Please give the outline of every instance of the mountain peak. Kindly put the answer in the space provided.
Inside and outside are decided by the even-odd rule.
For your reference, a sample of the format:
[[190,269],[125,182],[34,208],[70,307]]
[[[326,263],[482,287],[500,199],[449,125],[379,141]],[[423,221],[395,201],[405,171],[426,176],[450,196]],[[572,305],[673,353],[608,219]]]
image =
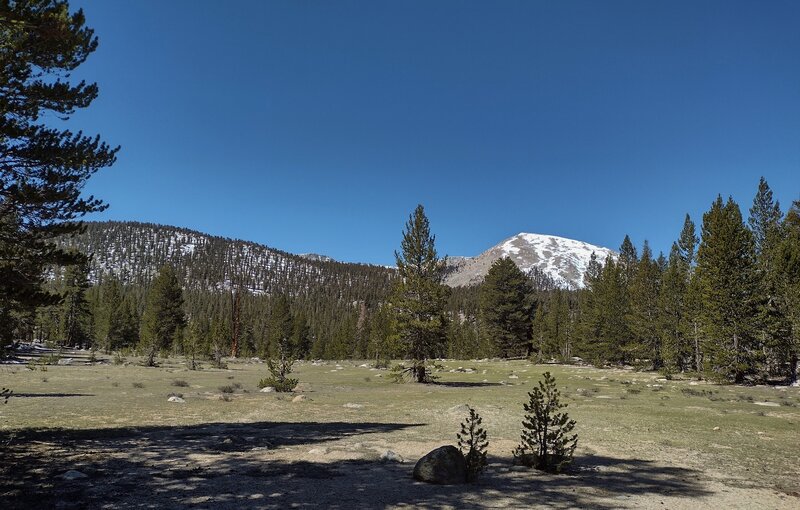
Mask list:
[[607,248],[576,240],[553,235],[521,232],[516,235],[506,239],[476,257],[461,260],[454,264],[446,280],[447,284],[453,286],[467,286],[480,283],[493,263],[500,258],[507,257],[514,261],[522,271],[527,272],[537,268],[552,278],[557,285],[564,288],[576,289],[583,287],[583,275],[594,252],[601,263],[608,256],[616,257],[616,252]]

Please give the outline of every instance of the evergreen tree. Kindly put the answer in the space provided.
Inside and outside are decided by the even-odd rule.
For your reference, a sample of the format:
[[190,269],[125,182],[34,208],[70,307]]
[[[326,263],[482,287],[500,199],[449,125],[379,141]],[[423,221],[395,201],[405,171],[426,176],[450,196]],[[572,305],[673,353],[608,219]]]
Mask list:
[[86,264],[77,264],[66,267],[62,281],[63,289],[62,293],[63,297],[60,314],[60,336],[63,343],[70,346],[87,346],[91,344],[91,326],[92,322],[91,315],[86,297],[86,292],[90,285],[88,278],[88,268]]
[[653,260],[649,244],[645,241],[636,271],[630,284],[630,313],[628,319],[633,336],[637,345],[636,348],[642,356],[650,360],[654,369],[660,369],[663,365],[663,358],[662,339],[659,329],[659,295],[661,284],[661,271],[658,261]]
[[111,277],[101,285],[100,301],[97,316],[97,339],[99,344],[107,353],[117,349],[125,343],[125,331],[127,318],[123,306],[123,296],[122,285],[117,278]]
[[444,351],[447,328],[447,319],[444,311],[449,290],[443,284],[445,261],[438,258],[435,246],[435,236],[431,235],[428,219],[425,215],[423,206],[419,205],[409,219],[403,232],[402,253],[395,252],[398,276],[391,299],[398,338],[411,360],[410,372],[414,380],[421,382],[428,382],[427,360]]
[[152,284],[147,296],[145,311],[142,320],[141,343],[146,355],[145,366],[154,366],[156,356],[160,350],[171,347],[173,340],[185,324],[185,318],[183,308],[184,302],[182,289],[179,281],[172,267],[167,265],[162,267]]
[[53,242],[57,237],[80,231],[82,227],[76,220],[89,213],[105,209],[104,203],[94,198],[81,196],[82,187],[96,171],[113,163],[117,151],[94,137],[54,127],[54,119],[67,119],[78,109],[88,107],[97,96],[98,86],[82,82],[73,85],[68,81],[71,73],[82,64],[97,47],[98,42],[92,30],[84,25],[85,19],[81,10],[70,14],[67,1],[41,0],[34,2],[0,2],[0,339],[10,340],[24,315],[30,315],[36,307],[58,303],[61,296],[46,289],[44,272],[48,267],[80,264],[85,262],[85,256],[58,246]]
[[511,356],[530,355],[531,349],[530,341],[531,323],[530,288],[526,276],[510,258],[504,257],[495,261],[490,268],[481,287],[480,299],[483,334],[496,345],[497,350],[503,358]]
[[738,206],[731,198],[723,205],[722,197],[718,197],[708,212],[703,215],[702,238],[698,251],[696,274],[700,299],[702,328],[705,342],[704,350],[711,358],[712,370],[719,375],[738,383],[743,381],[745,375],[754,370],[753,349],[753,324],[755,285],[754,278],[754,247],[752,235],[745,226]]
[[784,312],[789,324],[790,328],[784,335],[777,337],[778,341],[774,347],[779,363],[790,383],[797,383],[798,354],[800,350],[800,201],[795,201],[787,213],[782,226],[783,233],[780,243],[776,248],[775,269],[778,275],[778,292],[776,298],[776,303]]
[[755,252],[757,257],[761,258],[762,254],[767,251],[772,240],[778,233],[782,216],[779,203],[774,201],[772,191],[763,175],[760,179],[757,193],[754,198],[752,207],[750,209],[750,215],[748,219],[748,223],[753,236]]
[[268,357],[273,357],[277,355],[282,346],[289,349],[289,354],[294,354],[294,349],[285,346],[291,346],[290,342],[293,332],[293,321],[288,297],[284,295],[279,295],[273,303],[270,314],[269,331],[269,350]]
[[658,332],[661,336],[664,362],[667,370],[685,371],[692,365],[693,349],[690,335],[690,317],[687,307],[687,296],[690,274],[690,268],[686,265],[678,244],[674,242],[663,276],[658,298]]
[[632,281],[637,268],[638,258],[637,251],[630,239],[628,235],[626,235],[620,247],[619,254],[618,265],[622,271],[625,285],[629,285]]

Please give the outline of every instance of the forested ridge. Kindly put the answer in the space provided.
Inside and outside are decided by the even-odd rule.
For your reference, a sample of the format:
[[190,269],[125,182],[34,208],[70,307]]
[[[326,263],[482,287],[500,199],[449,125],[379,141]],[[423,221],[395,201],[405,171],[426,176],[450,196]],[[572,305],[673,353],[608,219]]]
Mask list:
[[[795,379],[800,325],[800,203],[796,202],[783,214],[763,178],[746,219],[733,199],[716,198],[698,228],[688,214],[669,254],[654,254],[646,241],[638,250],[626,235],[616,257],[592,260],[584,277],[585,289],[563,290],[541,272],[522,273],[509,258],[496,261],[482,285],[449,289],[445,307],[445,340],[432,347],[431,356],[461,358],[496,356],[529,356],[539,361],[583,359],[599,364],[633,364],[669,373],[686,372],[728,381]],[[179,228],[129,222],[88,223],[85,233],[63,239],[64,246],[90,254],[89,263],[54,271],[50,286],[65,297],[62,304],[40,308],[28,323],[26,336],[44,341],[96,346],[108,350],[141,348],[141,330],[152,279],[164,266],[174,270],[183,292],[185,321],[163,351],[217,359],[227,356],[269,356],[282,339],[290,338],[299,358],[399,358],[407,355],[397,334],[397,316],[389,302],[398,282],[395,270],[384,267],[308,259],[248,242],[214,237]]]

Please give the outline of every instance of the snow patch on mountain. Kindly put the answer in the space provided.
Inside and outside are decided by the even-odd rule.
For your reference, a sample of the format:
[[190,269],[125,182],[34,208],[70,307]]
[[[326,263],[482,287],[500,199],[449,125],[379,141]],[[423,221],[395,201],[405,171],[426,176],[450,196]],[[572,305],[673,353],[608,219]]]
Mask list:
[[467,286],[480,283],[493,263],[500,258],[507,257],[514,261],[524,273],[537,268],[552,278],[559,287],[574,289],[583,288],[583,277],[593,252],[601,263],[608,257],[616,258],[617,254],[612,250],[580,241],[557,236],[522,232],[505,240],[476,257],[453,260],[450,264],[450,272],[445,280],[447,284],[453,286]]

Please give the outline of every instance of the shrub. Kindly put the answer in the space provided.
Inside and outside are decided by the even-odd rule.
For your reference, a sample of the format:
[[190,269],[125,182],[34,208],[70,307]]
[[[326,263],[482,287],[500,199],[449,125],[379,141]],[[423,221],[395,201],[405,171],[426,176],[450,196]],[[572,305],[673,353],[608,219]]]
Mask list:
[[13,392],[13,391],[7,388],[3,387],[0,391],[0,399],[2,399],[4,404],[7,404],[8,399],[10,398]]
[[138,389],[144,388],[144,384],[140,382],[133,382],[132,385],[135,388],[140,388]]
[[116,351],[114,354],[113,360],[113,364],[116,365],[122,365],[124,364],[126,360],[125,358],[120,351]]
[[[392,381],[398,383],[402,382],[408,378],[415,381],[420,367],[414,365],[407,367],[402,364],[397,364],[391,368],[389,376]],[[427,361],[424,366],[424,378],[423,383],[434,383],[440,377],[433,375],[434,371],[440,370],[444,369],[442,365],[431,361]]]
[[224,394],[231,394],[235,392],[235,388],[231,385],[227,385],[223,386],[220,386],[218,389]]
[[466,461],[467,469],[467,480],[471,482],[475,480],[484,469],[487,463],[486,459],[488,443],[486,430],[481,427],[482,419],[478,413],[471,407],[469,407],[469,414],[463,423],[461,423],[461,432],[456,434],[458,441],[458,446]]
[[292,368],[295,360],[291,354],[291,350],[287,340],[285,338],[279,345],[279,355],[277,359],[268,358],[267,363],[268,369],[270,373],[270,377],[260,380],[258,385],[260,389],[271,385],[278,392],[288,392],[293,390],[298,385],[298,380],[294,378],[289,378],[288,375],[292,372]]
[[389,368],[391,363],[389,359],[385,359],[377,358],[373,366],[377,369],[385,369]]
[[190,386],[188,382],[184,380],[174,380],[171,384],[176,387],[188,387]]
[[560,412],[568,405],[560,403],[560,393],[556,387],[555,380],[549,372],[545,372],[543,381],[529,393],[529,402],[523,406],[526,413],[522,425],[521,443],[514,451],[515,462],[541,470],[558,473],[571,463],[577,444],[577,434],[572,434],[576,421],[569,419],[567,412]]

